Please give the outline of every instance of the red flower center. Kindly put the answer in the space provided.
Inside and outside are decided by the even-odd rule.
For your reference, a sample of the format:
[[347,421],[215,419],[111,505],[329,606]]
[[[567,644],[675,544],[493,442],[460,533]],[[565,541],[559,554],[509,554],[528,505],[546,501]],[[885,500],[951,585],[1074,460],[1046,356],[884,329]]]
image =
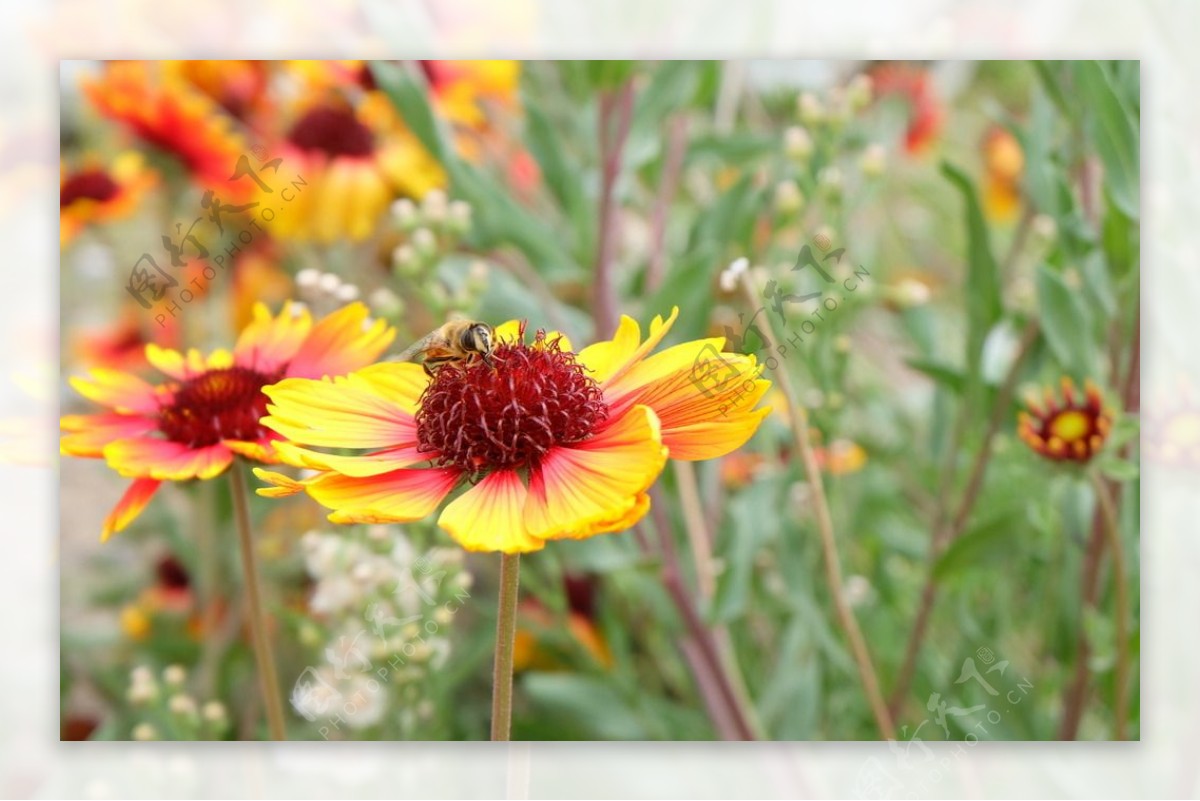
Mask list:
[[262,388],[278,381],[283,376],[283,368],[272,374],[265,374],[248,368],[233,367],[208,371],[184,382],[175,390],[172,402],[159,410],[159,429],[169,440],[197,448],[212,445],[225,439],[259,441],[269,434],[258,422],[266,413],[267,397],[261,392]]
[[368,157],[374,152],[374,137],[370,130],[358,120],[350,109],[327,106],[319,106],[308,111],[296,122],[288,135],[288,139],[295,145],[303,150],[323,152],[332,158],[341,156],[350,157]]
[[80,200],[88,199],[100,202],[105,202],[116,196],[121,188],[104,170],[93,169],[83,171],[69,177],[62,185],[60,189],[60,208],[64,208]]
[[491,367],[478,358],[442,365],[424,391],[416,417],[419,447],[423,452],[440,452],[439,464],[452,465],[475,475],[490,469],[535,467],[552,447],[586,440],[609,413],[599,386],[576,361],[574,353],[561,351],[557,339],[548,343],[540,330],[533,346],[504,343],[494,349]]

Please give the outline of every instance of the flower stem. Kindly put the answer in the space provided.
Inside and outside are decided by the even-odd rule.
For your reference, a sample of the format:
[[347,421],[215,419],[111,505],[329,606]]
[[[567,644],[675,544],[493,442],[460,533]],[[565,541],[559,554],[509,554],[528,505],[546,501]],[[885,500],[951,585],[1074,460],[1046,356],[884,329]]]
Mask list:
[[1129,637],[1128,628],[1129,598],[1125,564],[1115,505],[1104,480],[1098,473],[1092,472],[1091,478],[1104,520],[1104,526],[1112,556],[1112,565],[1116,595],[1116,636],[1117,654],[1115,684],[1115,735],[1118,740],[1126,740],[1125,719],[1127,704],[1129,666]]
[[501,555],[500,581],[493,679],[493,697],[491,731],[491,741],[509,741],[511,726],[514,646],[515,642],[517,600],[519,592],[519,554],[505,554]]
[[281,697],[273,654],[268,639],[265,614],[263,606],[248,508],[245,475],[239,458],[235,458],[229,473],[234,510],[240,546],[245,588],[254,650],[262,693],[267,714],[269,732],[272,740],[286,740],[286,734]]
[[[1040,336],[1041,328],[1035,319],[1027,324],[1012,363],[997,396],[978,452],[971,468],[967,484],[953,517],[949,516],[948,498],[950,491],[949,472],[944,471],[939,486],[942,493],[933,528],[925,581],[913,626],[906,645],[904,658],[889,703],[889,710],[893,716],[899,714],[915,673],[917,660],[927,632],[938,590],[934,567],[939,556],[963,534],[979,496],[992,454],[994,441],[1005,419],[1011,414],[1010,405],[1022,367]],[[949,447],[947,466],[951,467],[959,446],[959,432],[952,437]],[[960,421],[965,419],[965,411],[960,411]]]
[[[844,587],[832,518],[825,494],[819,466],[809,438],[807,413],[801,405],[785,368],[775,371],[775,378],[786,399],[789,409],[794,440],[802,459],[812,498],[813,509],[822,546],[826,576],[838,620],[849,643],[852,656],[856,664],[865,695],[881,735],[888,740],[896,739],[893,720],[886,703],[866,643],[853,612],[845,596]],[[760,304],[761,296],[750,270],[742,274],[742,289],[752,308]],[[771,352],[781,352],[773,329],[769,323],[762,327]]]
[[594,316],[597,327],[597,337],[610,336],[616,329],[618,318],[616,294],[612,273],[612,262],[616,253],[618,241],[618,219],[615,196],[615,190],[621,167],[622,154],[631,124],[634,98],[633,82],[627,82],[618,89],[602,94],[599,101],[598,124],[599,149],[602,169],[595,274],[593,290]]

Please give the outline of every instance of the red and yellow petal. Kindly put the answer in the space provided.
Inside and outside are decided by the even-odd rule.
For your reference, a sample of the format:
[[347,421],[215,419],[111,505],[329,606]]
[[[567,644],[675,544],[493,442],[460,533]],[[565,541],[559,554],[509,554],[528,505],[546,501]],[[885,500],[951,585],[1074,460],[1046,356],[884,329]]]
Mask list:
[[590,376],[603,386],[620,378],[627,370],[652,351],[661,341],[677,318],[679,311],[677,306],[665,321],[659,315],[652,321],[647,339],[642,343],[639,324],[631,318],[623,315],[612,340],[598,342],[586,347],[576,355],[578,362],[584,366]]
[[297,446],[282,439],[275,444],[275,452],[280,460],[289,465],[310,469],[336,472],[347,476],[358,477],[374,476],[427,462],[436,457],[435,453],[419,451],[415,443],[362,455],[336,455],[319,452]]
[[374,476],[356,477],[327,473],[303,482],[309,495],[322,505],[335,511],[328,518],[336,523],[379,522],[406,522],[422,519],[430,515],[457,484],[463,473],[455,468],[429,468],[425,469],[402,469]]
[[[269,413],[260,423],[295,443],[312,446],[342,448],[385,449],[416,442],[416,424],[412,412],[416,406],[416,399],[403,394],[416,384],[405,376],[406,369],[355,373],[332,379],[287,379],[262,390],[273,402],[266,407]],[[412,367],[423,374],[419,366],[394,364],[393,368]]]
[[493,472],[446,507],[437,522],[466,550],[512,553],[521,553],[539,550],[545,546],[543,541],[530,535],[525,523],[525,514],[528,492],[520,476],[513,470],[504,469]]
[[60,439],[60,452],[66,455],[93,458],[101,457],[105,446],[114,441],[147,433],[155,429],[157,421],[147,416],[107,413],[91,415],[65,415],[60,421],[61,430],[69,432]]
[[131,484],[117,504],[104,521],[101,538],[105,542],[115,533],[122,531],[138,516],[148,503],[162,482],[152,478],[138,478]]
[[306,488],[306,483],[277,472],[259,468],[253,468],[254,475],[271,486],[257,488],[255,493],[261,496],[275,498],[288,497],[303,492]]
[[671,458],[687,460],[711,459],[724,455],[741,446],[753,435],[770,408],[754,409],[770,387],[770,381],[759,378],[762,368],[753,356],[721,352],[723,338],[689,342],[669,348],[634,365],[605,388],[605,398],[613,408],[620,409],[632,404],[643,404],[652,408],[660,420],[663,442],[670,451]]
[[287,376],[292,377],[319,378],[328,375],[342,375],[367,366],[377,360],[394,340],[395,330],[381,319],[368,323],[370,312],[366,305],[356,301],[327,316],[316,324],[288,365]]
[[88,399],[119,412],[127,414],[147,414],[156,412],[162,395],[158,389],[136,376],[118,371],[106,369],[94,369],[85,377],[73,377],[69,383],[82,395]]
[[642,496],[659,476],[666,462],[668,453],[662,442],[658,419],[648,406],[635,406],[608,424],[592,438],[576,445],[553,448],[530,474],[530,488],[524,519],[531,535],[540,539],[568,537],[582,538],[627,527],[626,520],[639,519],[648,507]]
[[233,452],[223,443],[197,448],[166,440],[147,437],[134,437],[109,443],[103,450],[103,455],[108,465],[124,476],[178,481],[196,478],[201,479],[210,479],[221,473],[232,463]]
[[292,361],[304,344],[313,327],[312,315],[302,304],[287,303],[276,317],[272,317],[265,304],[258,303],[254,308],[254,319],[242,332],[234,348],[233,360],[237,365],[268,373],[272,373]]

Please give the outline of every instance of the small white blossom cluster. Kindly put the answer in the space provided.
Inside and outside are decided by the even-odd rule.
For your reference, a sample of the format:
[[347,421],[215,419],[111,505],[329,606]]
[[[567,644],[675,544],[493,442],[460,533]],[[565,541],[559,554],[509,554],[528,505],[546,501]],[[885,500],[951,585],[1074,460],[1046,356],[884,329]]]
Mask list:
[[200,705],[188,691],[187,686],[189,678],[187,670],[179,664],[166,666],[157,677],[150,667],[143,665],[133,668],[126,697],[132,707],[146,718],[135,725],[130,732],[132,739],[142,741],[166,739],[175,740],[206,740],[221,739],[230,724],[224,704],[217,700],[210,700]]
[[418,205],[408,198],[397,199],[392,205],[391,214],[398,226],[407,236],[407,240],[393,251],[393,268],[402,275],[413,277],[419,276],[435,264],[438,256],[450,250],[460,237],[470,231],[472,220],[472,207],[464,200],[449,200],[443,190],[435,189],[427,193]]
[[[784,129],[782,140],[783,154],[804,174],[811,174],[811,179],[798,182],[787,178],[776,186],[775,207],[780,216],[792,216],[804,209],[806,189],[835,201],[843,195],[847,178],[838,162],[838,156],[844,155],[843,148],[857,148],[861,145],[851,143],[851,138],[843,136],[844,130],[855,114],[866,108],[873,101],[874,89],[871,77],[860,73],[843,86],[834,86],[822,95],[807,90],[797,96],[795,113],[798,122]],[[869,142],[862,147],[857,160],[858,171],[867,180],[879,179],[887,170],[887,151],[881,143]]]
[[302,538],[305,567],[316,583],[308,604],[323,629],[314,624],[300,639],[320,649],[320,663],[306,669],[292,687],[291,702],[297,713],[316,724],[322,736],[332,738],[345,729],[361,729],[383,723],[396,723],[402,736],[410,733],[432,713],[432,705],[421,703],[428,675],[444,666],[451,652],[450,623],[469,598],[471,576],[463,568],[463,551],[455,548],[435,548],[419,553],[397,526],[370,526],[363,535],[311,531]]

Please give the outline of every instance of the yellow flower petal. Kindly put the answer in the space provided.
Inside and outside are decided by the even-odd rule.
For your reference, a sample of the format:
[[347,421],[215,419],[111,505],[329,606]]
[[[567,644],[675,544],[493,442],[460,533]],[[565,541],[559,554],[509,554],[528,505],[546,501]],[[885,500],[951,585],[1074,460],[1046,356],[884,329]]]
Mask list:
[[669,330],[678,316],[679,310],[676,306],[666,321],[657,315],[652,322],[647,340],[641,343],[639,325],[633,319],[623,315],[613,339],[589,345],[577,354],[578,362],[585,366],[590,376],[602,385],[620,378],[624,372],[656,347]]
[[[295,443],[325,447],[383,449],[416,441],[416,424],[410,409],[415,409],[415,399],[404,397],[401,391],[387,393],[388,388],[409,387],[411,383],[398,370],[355,373],[333,379],[287,379],[262,390],[273,402],[266,407],[269,413],[260,423]],[[409,409],[399,405],[406,401]]]
[[445,530],[465,549],[473,551],[498,551],[506,553],[521,553],[539,550],[544,547],[544,542],[529,535],[524,522],[524,509],[528,493],[519,475],[514,470],[500,470],[490,474],[446,507],[437,523]]
[[260,468],[253,468],[254,475],[263,481],[267,482],[273,486],[256,488],[256,493],[261,496],[276,498],[292,496],[305,490],[306,486],[304,482],[298,481],[280,473]]

